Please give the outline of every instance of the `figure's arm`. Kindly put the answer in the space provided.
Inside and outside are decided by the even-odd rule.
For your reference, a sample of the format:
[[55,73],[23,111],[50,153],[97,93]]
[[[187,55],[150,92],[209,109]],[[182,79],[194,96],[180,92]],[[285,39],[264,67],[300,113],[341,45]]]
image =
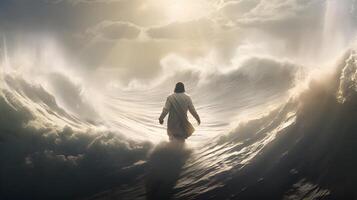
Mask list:
[[195,108],[192,102],[191,97],[189,100],[189,103],[188,107],[189,111],[192,115],[197,121],[200,126],[201,121],[199,116],[198,113],[197,113]]
[[159,123],[162,124],[163,124],[164,119],[168,113],[170,109],[170,102],[168,97],[166,100],[166,101],[165,105],[159,118]]

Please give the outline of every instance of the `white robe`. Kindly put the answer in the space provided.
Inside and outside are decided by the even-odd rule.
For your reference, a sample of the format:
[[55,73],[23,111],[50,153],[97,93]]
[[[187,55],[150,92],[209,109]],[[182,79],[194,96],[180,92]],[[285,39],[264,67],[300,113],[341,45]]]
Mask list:
[[200,121],[199,115],[197,113],[190,97],[190,96],[184,93],[174,93],[167,97],[166,102],[159,119],[162,121],[169,112],[167,127],[167,132],[170,138],[174,137],[180,139],[185,139],[191,135],[194,130],[193,126],[191,124],[188,120],[187,115],[187,111],[189,111],[197,121]]

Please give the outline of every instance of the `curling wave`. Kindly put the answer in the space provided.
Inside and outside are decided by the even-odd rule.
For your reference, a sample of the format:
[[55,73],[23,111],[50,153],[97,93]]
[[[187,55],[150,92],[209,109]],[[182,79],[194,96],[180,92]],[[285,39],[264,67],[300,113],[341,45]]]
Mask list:
[[[355,197],[355,163],[353,157],[356,128],[354,121],[356,117],[357,69],[355,51],[349,51],[335,72],[326,82],[312,81],[308,89],[296,97],[288,98],[289,90],[295,85],[295,77],[299,67],[290,63],[266,58],[251,58],[238,67],[225,72],[215,71],[211,73],[190,69],[178,71],[145,88],[115,88],[100,94],[105,97],[101,105],[92,106],[78,96],[66,103],[70,106],[74,103],[80,106],[70,108],[59,106],[56,97],[39,85],[35,85],[16,75],[1,73],[0,118],[0,157],[1,185],[0,192],[2,199],[24,198],[29,199],[74,199],[79,198],[100,199],[107,198],[132,199],[154,199],[158,197],[181,199],[252,199],[261,197],[275,199],[300,199],[308,197],[326,199]],[[192,138],[195,147],[190,150],[179,145],[162,143],[154,148],[153,144],[162,141],[166,131],[155,123],[164,99],[174,82],[184,79],[191,85],[188,89],[196,103],[205,123]],[[64,78],[55,76],[52,84],[63,84]],[[237,119],[247,119],[235,128]],[[86,109],[93,120],[82,118],[87,114]],[[160,177],[160,173],[166,173],[165,177]]]

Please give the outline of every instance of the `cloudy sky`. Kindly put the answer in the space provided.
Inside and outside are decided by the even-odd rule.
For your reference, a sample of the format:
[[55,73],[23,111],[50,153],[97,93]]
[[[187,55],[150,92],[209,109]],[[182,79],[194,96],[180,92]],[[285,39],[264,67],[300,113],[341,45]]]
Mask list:
[[46,40],[54,41],[64,52],[66,59],[74,61],[77,65],[73,66],[87,73],[119,79],[124,82],[136,78],[143,79],[152,77],[158,74],[162,66],[162,60],[169,55],[177,55],[191,62],[200,59],[209,57],[213,65],[221,66],[230,65],[235,58],[251,52],[302,60],[314,57],[319,53],[328,39],[335,38],[335,42],[330,42],[330,49],[344,46],[352,40],[356,26],[355,7],[355,0],[198,0],[46,0],[1,0],[0,5],[0,32],[6,40],[9,47],[29,43],[36,46]]

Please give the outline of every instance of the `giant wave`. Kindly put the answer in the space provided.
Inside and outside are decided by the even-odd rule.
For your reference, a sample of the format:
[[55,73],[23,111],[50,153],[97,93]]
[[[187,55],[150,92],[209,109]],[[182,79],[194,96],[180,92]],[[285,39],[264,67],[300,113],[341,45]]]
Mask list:
[[[238,68],[223,72],[206,73],[190,69],[176,72],[144,89],[140,87],[114,89],[104,95],[102,104],[93,106],[78,94],[60,107],[57,99],[64,98],[60,91],[53,95],[42,86],[31,82],[20,76],[5,72],[1,73],[0,120],[0,159],[1,183],[0,192],[2,199],[76,199],[80,198],[101,199],[111,198],[126,199],[154,199],[163,198],[186,199],[250,199],[259,198],[282,199],[334,199],[338,198],[349,199],[355,198],[356,164],[353,157],[356,128],[354,121],[356,117],[357,69],[355,51],[349,51],[337,67],[335,74],[324,80],[312,81],[304,92],[289,98],[289,90],[295,87],[295,78],[299,67],[288,62],[282,62],[267,58],[250,58]],[[184,79],[191,85],[189,91],[196,103],[205,123],[192,138],[192,148],[189,141],[186,147],[166,143],[156,144],[165,139],[165,129],[157,125],[156,120],[164,100],[174,82]],[[66,80],[55,74],[52,84],[59,84]],[[166,176],[159,176],[161,171]]]

